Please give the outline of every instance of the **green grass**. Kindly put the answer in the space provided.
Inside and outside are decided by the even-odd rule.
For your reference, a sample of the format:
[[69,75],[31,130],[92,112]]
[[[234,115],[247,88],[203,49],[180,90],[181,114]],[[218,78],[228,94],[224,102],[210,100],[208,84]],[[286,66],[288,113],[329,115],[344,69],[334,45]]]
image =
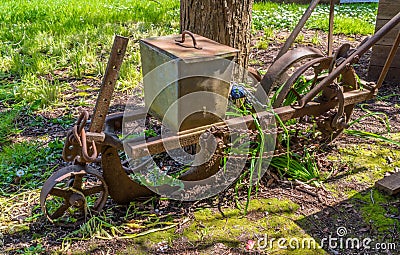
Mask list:
[[[48,1],[34,0],[30,1],[16,0],[5,0],[0,3],[0,76],[9,79],[15,93],[10,94],[5,92],[7,84],[0,84],[0,100],[4,100],[27,103],[36,103],[41,108],[57,101],[62,81],[103,75],[114,33],[137,39],[157,35],[175,33],[179,30],[179,2],[171,0],[156,1],[110,0],[52,0]],[[140,63],[138,44],[131,42],[121,73],[120,88],[132,87],[140,81],[140,73],[138,67]],[[26,95],[26,91],[37,90]],[[43,101],[43,96],[49,99]]]
[[[363,34],[361,35],[371,34],[374,32],[375,22],[377,11],[377,3],[370,3],[368,4],[344,4],[335,6],[335,23],[334,34],[344,34],[348,35],[355,34]],[[276,29],[293,29],[304,12],[307,9],[308,5],[289,4],[280,4],[268,2],[259,2],[254,5],[253,12],[253,25],[255,29],[262,29],[266,27],[272,27]],[[306,23],[305,27],[311,29],[320,29],[326,31],[328,30],[328,26],[329,6],[321,4],[316,7],[310,19]]]
[[[259,155],[264,155],[266,142],[266,138],[261,125],[256,115],[252,113],[253,106],[249,103],[244,102],[240,100],[235,100],[234,104],[230,105],[230,109],[226,113],[227,116],[236,117],[240,117],[250,115],[253,117],[255,127],[258,132],[256,140],[252,141],[251,140],[247,141],[246,136],[239,135],[233,142],[232,140],[233,147],[225,150],[226,155],[247,155],[249,159],[249,168],[243,171],[235,184],[235,201],[236,205],[239,209],[243,209],[244,214],[247,214],[248,209],[250,202],[253,189],[253,185],[255,185],[255,192],[257,196],[260,181],[264,158]],[[247,188],[247,198],[244,208],[240,203],[239,198],[239,189],[243,188]],[[227,157],[224,157],[222,161],[224,168],[224,172],[226,169],[226,165]],[[246,141],[244,143],[242,139]]]
[[[0,3],[0,77],[7,78],[15,89],[11,96],[15,101],[27,104],[32,103],[36,104],[39,109],[60,101],[51,98],[58,98],[65,81],[103,75],[113,34],[120,34],[135,39],[166,34],[177,33],[179,26],[179,1],[175,0],[149,1],[117,0],[57,0],[41,1],[5,0]],[[287,28],[291,30],[305,9],[306,5],[286,4],[280,5],[268,2],[254,3],[253,21],[254,28],[266,30]],[[354,34],[368,34],[373,33],[377,4],[353,4],[337,6],[337,21],[335,29],[335,33]],[[139,69],[140,63],[140,56],[137,42],[131,42],[125,62],[122,67],[119,88],[123,90],[132,88],[138,83],[141,77]],[[327,19],[328,7],[320,4],[305,27],[327,30]],[[0,100],[10,99],[10,93],[5,92],[7,84],[0,84]],[[268,47],[268,42],[264,42],[258,46],[263,49]],[[34,88],[38,91],[26,95],[23,93]],[[50,95],[48,100],[43,100],[43,95]]]
[[[46,1],[36,0],[27,1],[21,0],[5,0],[0,2],[0,101],[12,110],[0,113],[2,120],[0,127],[0,143],[6,143],[14,135],[20,132],[14,123],[19,111],[25,111],[27,105],[33,110],[56,106],[65,106],[63,93],[71,89],[71,81],[97,78],[103,74],[114,34],[132,37],[121,72],[121,77],[118,84],[119,90],[129,90],[136,86],[140,80],[140,55],[137,39],[167,34],[177,33],[179,28],[179,0],[148,1],[142,0],[50,0]],[[270,40],[274,40],[274,29],[291,29],[305,10],[306,5],[280,4],[263,2],[254,4],[253,20],[254,28],[264,30],[265,37],[259,47],[267,48]],[[372,32],[377,8],[377,4],[354,4],[337,6],[336,33],[352,33],[363,34]],[[39,169],[42,161],[26,161],[22,155],[29,154],[36,155],[35,146],[30,143],[14,144],[4,147],[1,156],[1,170],[12,173],[18,168],[30,163],[32,169]],[[306,27],[326,30],[328,9],[326,5],[319,5]],[[348,25],[349,17],[353,23]],[[10,174],[11,178],[16,175]]]
[[1,150],[1,146],[9,142],[11,135],[18,133],[19,131],[16,125],[15,121],[18,115],[18,111],[16,110],[7,110],[9,111],[0,112],[0,152]]
[[391,144],[398,146],[400,146],[400,142],[394,140],[389,138],[382,135],[377,134],[365,131],[359,130],[349,129],[344,130],[345,135],[346,134],[359,137],[366,139],[373,139],[381,141],[386,143]]
[[24,142],[16,143],[3,147],[0,153],[0,184],[1,182],[0,190],[2,194],[7,194],[10,187],[17,186],[23,189],[38,189],[57,166],[53,163],[57,160],[61,158],[61,150],[63,146],[62,142],[58,140],[48,142],[47,146],[44,146],[38,142]]
[[[66,102],[64,95],[71,92],[73,83],[79,89],[87,83],[79,84],[80,80],[90,79],[97,82],[104,73],[114,34],[118,34],[131,37],[117,87],[121,91],[129,91],[139,83],[141,78],[138,39],[154,36],[179,33],[179,0],[148,1],[144,0],[29,0],[2,0],[0,4],[0,102],[7,110],[0,113],[0,190],[1,196],[10,196],[9,190],[27,191],[24,193],[15,192],[14,194],[23,195],[39,188],[56,167],[61,155],[62,142],[57,140],[44,144],[41,137],[34,137],[32,141],[17,141],[12,137],[22,132],[26,126],[43,126],[43,119],[36,117],[31,121],[17,124],[18,117],[23,111],[25,120],[34,115],[34,111],[54,107],[65,107],[65,112],[72,112],[71,108],[72,102]],[[254,7],[254,28],[264,30],[265,36],[264,41],[258,46],[265,49],[274,39],[274,29],[292,29],[306,7],[302,5],[295,5],[264,3],[256,3]],[[335,33],[358,34],[372,33],[376,11],[376,4],[340,6]],[[321,5],[305,27],[327,30],[327,7]],[[93,219],[92,225],[88,224],[80,230],[80,234],[88,236],[96,235],[99,229],[104,228],[112,234],[112,226]],[[65,116],[51,120],[67,129],[71,124],[71,118]],[[43,247],[38,244],[25,249],[21,253],[42,253]],[[88,104],[83,92],[75,92],[81,105]],[[252,211],[252,205],[258,201],[247,199],[247,207]],[[221,235],[226,234],[225,229],[225,219],[221,221]],[[356,11],[358,18],[348,24],[349,18],[355,16],[350,13]],[[256,163],[254,153],[253,160],[253,170]],[[277,226],[285,225],[285,222],[278,222]],[[85,92],[90,88],[82,88]],[[0,201],[6,199],[0,196]],[[158,220],[155,216],[153,223]],[[34,193],[38,196],[37,189]]]
[[290,153],[289,156],[285,154],[285,155],[273,157],[270,163],[272,167],[276,168],[281,175],[285,175],[291,178],[318,186],[322,183],[322,178],[319,171],[314,155],[305,150],[305,155],[303,156],[294,153]]
[[25,105],[30,104],[33,110],[45,108],[56,104],[61,102],[62,96],[61,92],[63,88],[66,84],[61,85],[58,80],[50,81],[44,78],[38,78],[34,75],[25,75],[23,80],[19,83],[15,83],[13,90],[13,99],[21,105]]
[[[121,69],[121,78],[117,88],[121,90],[129,90],[136,86],[141,79],[140,68],[140,57],[137,39],[153,36],[177,33],[179,28],[179,1],[175,0],[149,1],[137,0],[57,0],[41,1],[5,0],[0,3],[0,77],[7,80],[0,83],[0,99],[11,103],[32,104],[34,109],[41,109],[61,102],[63,89],[68,89],[68,81],[103,75],[114,33],[127,36],[135,40],[130,43],[124,63]],[[292,29],[305,9],[305,5],[261,2],[254,4],[253,20],[254,28],[268,31],[285,28]],[[353,4],[337,6],[337,20],[334,32],[348,34],[368,34],[373,33],[377,4]],[[328,7],[320,4],[305,27],[327,30],[327,19]],[[268,49],[268,40],[258,43],[258,49]]]

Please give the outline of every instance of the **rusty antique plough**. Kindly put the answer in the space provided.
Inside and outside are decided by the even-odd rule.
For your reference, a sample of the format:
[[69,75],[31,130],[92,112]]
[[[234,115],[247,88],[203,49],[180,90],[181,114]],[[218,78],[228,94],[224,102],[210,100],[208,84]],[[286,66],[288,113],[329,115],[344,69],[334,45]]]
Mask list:
[[[42,210],[51,221],[67,214],[85,215],[91,211],[100,211],[106,203],[108,195],[116,202],[121,204],[154,195],[157,190],[140,184],[141,182],[129,175],[129,166],[121,159],[123,152],[136,159],[145,158],[142,168],[152,156],[180,146],[184,148],[203,143],[212,135],[215,146],[209,150],[208,160],[196,166],[189,167],[189,170],[176,177],[190,186],[191,182],[201,181],[218,174],[224,170],[220,166],[222,150],[230,145],[225,133],[229,132],[227,126],[233,127],[246,126],[250,131],[254,129],[254,114],[222,121],[206,114],[205,106],[204,111],[181,122],[175,135],[162,138],[159,136],[148,138],[124,147],[129,139],[122,139],[118,136],[123,128],[124,122],[149,118],[149,113],[154,118],[161,121],[166,109],[159,111],[153,109],[123,113],[108,114],[109,106],[127,45],[129,39],[116,36],[109,61],[94,111],[90,121],[88,112],[81,113],[75,126],[68,132],[63,152],[64,160],[73,164],[54,173],[43,186],[40,197]],[[361,89],[352,65],[377,42],[400,22],[399,13],[371,37],[352,50],[348,44],[343,45],[333,53],[332,46],[332,21],[330,27],[327,56],[315,48],[296,48],[289,51],[290,46],[319,1],[314,0],[285,44],[275,61],[257,86],[257,100],[263,104],[267,103],[273,93],[275,98],[272,105],[274,113],[283,122],[293,119],[313,119],[321,138],[320,142],[328,142],[335,138],[347,125],[355,104],[373,98],[382,84],[384,78],[399,45],[400,34],[395,42],[379,80],[376,84],[366,82]],[[233,60],[238,51],[184,31],[181,42],[176,42],[180,37],[174,36],[155,39],[143,40],[142,51],[151,51],[147,62],[142,52],[142,63],[144,75],[156,67],[158,54],[163,51],[162,57],[179,59],[182,53],[184,58],[194,60],[193,53],[209,66],[221,67],[225,62],[218,63],[221,58]],[[188,94],[204,91],[216,93],[228,100],[230,84],[218,83],[214,81],[196,77],[195,79],[185,79],[175,87],[178,91],[165,89],[160,95],[164,97],[154,102],[161,105],[170,98],[176,100]],[[310,74],[310,69],[312,75],[309,87],[301,94],[293,86],[299,77]],[[257,112],[257,119],[270,118],[271,112],[266,110]],[[185,35],[191,35],[194,47],[184,42]],[[289,95],[296,96],[294,102],[289,105],[285,104]],[[148,90],[145,83],[145,97],[151,92],[152,84]],[[101,171],[91,166],[101,162]],[[329,20],[333,21],[333,3]],[[161,74],[161,79],[167,79],[168,74]],[[200,60],[188,62],[196,66]],[[181,71],[178,66],[177,72],[186,72],[185,68]],[[191,86],[197,86],[194,90]]]

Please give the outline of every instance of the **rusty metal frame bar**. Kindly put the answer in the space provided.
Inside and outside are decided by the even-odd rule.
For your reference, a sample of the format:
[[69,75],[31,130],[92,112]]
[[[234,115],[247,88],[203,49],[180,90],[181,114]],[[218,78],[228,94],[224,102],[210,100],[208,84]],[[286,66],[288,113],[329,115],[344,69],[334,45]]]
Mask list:
[[124,37],[116,35],[114,39],[114,45],[113,43],[111,54],[101,86],[92,118],[91,124],[89,130],[90,132],[101,133],[103,129],[104,123],[107,115],[114,90],[118,77],[119,71],[121,67],[126,50],[129,38]]
[[330,0],[330,7],[329,20],[329,24],[328,41],[328,56],[331,56],[333,53],[333,38],[334,20],[334,9],[335,5],[334,1],[336,0]]
[[[177,135],[162,139],[158,137],[151,141],[141,143],[137,144],[137,142],[133,143],[132,146],[125,146],[125,150],[129,148],[128,154],[133,158],[138,158],[149,155],[157,154],[165,151],[165,147],[167,147],[171,149],[178,144],[185,146],[191,145],[197,143],[200,136],[208,129],[212,126],[224,127],[225,126],[233,127],[243,125],[244,123],[249,126],[254,122],[253,117],[249,115],[238,118],[229,119],[224,122],[219,122],[212,125],[201,127],[183,132],[184,133],[178,133]],[[313,115],[318,116],[337,106],[338,104],[338,99],[322,103],[310,102],[305,107],[297,109],[291,106],[287,106],[274,109],[274,111],[281,119],[283,121],[308,115]],[[356,91],[344,92],[344,106],[350,105],[370,99],[374,97],[374,93],[367,90],[354,90]],[[271,113],[267,111],[258,114],[259,118],[271,117]],[[129,144],[129,139],[124,142]]]
[[278,59],[287,52],[292,44],[295,40],[298,35],[311,15],[313,11],[320,1],[321,0],[313,0],[310,4],[307,10],[306,10],[296,26],[285,42],[284,46],[282,47],[277,56],[275,59],[276,60]]

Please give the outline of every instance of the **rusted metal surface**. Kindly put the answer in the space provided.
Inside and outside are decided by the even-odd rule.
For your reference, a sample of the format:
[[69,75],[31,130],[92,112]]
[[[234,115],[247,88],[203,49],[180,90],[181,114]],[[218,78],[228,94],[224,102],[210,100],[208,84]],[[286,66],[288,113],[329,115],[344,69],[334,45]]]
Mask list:
[[[347,123],[350,117],[354,107],[354,104],[344,105],[344,98],[343,91],[350,91],[359,89],[354,69],[351,67],[344,70],[341,74],[341,85],[336,84],[332,84],[332,86],[325,88],[321,97],[317,98],[319,102],[324,102],[332,100],[336,97],[338,101],[338,109],[336,113],[329,116],[324,116],[321,120],[317,121],[317,126],[325,138],[322,139],[328,142],[334,139],[347,127]],[[298,68],[286,82],[280,91],[273,105],[274,108],[281,107],[289,92],[292,91],[294,92],[293,85],[298,79],[302,75],[311,67],[314,69],[314,76],[313,81],[309,88],[311,88],[315,85],[321,72],[325,70],[331,70],[337,61],[344,61],[340,58],[346,57],[346,53],[350,48],[345,46],[340,48],[332,57],[328,57],[318,58],[310,61]],[[293,93],[297,96],[298,101],[303,97],[297,93]],[[310,114],[314,117],[319,115]]]
[[102,159],[103,177],[109,188],[109,193],[112,199],[121,204],[125,204],[142,197],[148,197],[154,194],[153,192],[146,187],[139,184],[131,180],[123,168],[121,162],[117,149],[109,146],[104,146],[102,153]]
[[124,114],[120,112],[118,113],[116,113],[108,115],[105,121],[105,125],[104,132],[109,133],[119,133],[122,131],[123,117]]
[[101,132],[102,133],[90,132],[85,132],[85,135],[88,142],[92,142],[99,143],[103,142],[105,139],[105,133]]
[[[348,121],[354,108],[354,104],[344,105],[343,91],[347,92],[359,89],[358,88],[358,82],[353,68],[350,66],[340,72],[341,79],[340,84],[333,83],[324,88],[322,95],[315,100],[319,102],[327,102],[336,98],[338,101],[338,109],[335,114],[331,111],[317,120],[318,129],[322,132],[325,142],[329,142],[336,138],[347,126]],[[333,56],[317,58],[309,61],[298,68],[276,93],[279,93],[274,101],[273,108],[281,107],[290,91],[296,96],[298,101],[302,99],[303,95],[301,95],[294,90],[293,85],[308,69],[313,68],[314,70],[314,77],[310,86],[312,88],[321,80],[319,77],[322,71],[327,70],[330,74],[334,68],[345,60],[351,51],[349,44],[344,44],[337,50]],[[317,117],[319,116],[312,113],[309,115]],[[286,54],[290,55],[291,51]],[[276,80],[280,80],[278,76]]]
[[72,130],[70,130],[67,134],[67,136],[65,140],[63,149],[62,154],[62,158],[67,162],[71,162],[73,161],[80,155],[81,151],[81,147],[77,142],[73,142],[72,139],[74,136]]
[[[297,48],[288,53],[285,54],[274,62],[270,67],[265,75],[261,81],[261,86],[258,87],[258,91],[259,90],[263,89],[265,93],[258,92],[257,94],[264,94],[268,96],[273,88],[277,86],[277,84],[283,84],[284,81],[277,79],[280,77],[292,66],[296,63],[308,58],[315,58],[324,56],[321,51],[317,49],[308,47],[303,47],[301,48]],[[259,100],[266,103],[266,98],[260,98]]]
[[330,0],[330,5],[329,22],[328,39],[328,56],[331,56],[333,52],[333,38],[334,20],[334,12],[335,0]]
[[262,78],[262,77],[259,71],[256,69],[252,67],[248,67],[248,72],[257,82],[261,82]]
[[105,128],[105,132],[110,133],[117,133],[122,131],[123,120],[127,122],[130,122],[142,119],[146,119],[147,111],[144,107],[140,109],[130,111],[113,113],[108,115],[107,115],[106,119]]
[[[298,79],[301,75],[303,75],[305,71],[312,67],[314,68],[315,77],[314,78],[314,82],[318,82],[317,81],[318,76],[323,70],[328,69],[332,61],[332,57],[323,57],[321,58],[317,58],[313,60],[308,62],[295,71],[291,77],[287,80],[282,89],[276,98],[274,102],[273,107],[276,108],[282,106],[282,105],[288,94],[292,89],[293,85]],[[313,82],[312,87],[314,84]]]
[[89,117],[89,113],[87,111],[83,111],[78,118],[77,122],[76,123],[70,131],[69,131],[67,135],[66,142],[65,142],[62,154],[64,160],[68,162],[71,162],[75,160],[79,160],[82,156],[82,142],[81,135],[87,122]]
[[348,57],[348,53],[350,49],[350,44],[346,43],[344,44],[342,44],[335,52],[332,57],[333,57],[331,64],[329,68],[329,73],[331,73],[333,69],[334,69],[336,65],[341,63],[342,61]]
[[112,96],[117,80],[119,72],[125,53],[129,39],[125,37],[123,37],[116,35],[114,39],[114,43],[112,49],[111,54],[102,83],[99,94],[94,111],[91,124],[89,130],[91,132],[95,132],[99,133],[102,132],[106,116],[108,112]]
[[239,50],[233,48],[216,42],[202,36],[196,34],[192,34],[196,42],[196,44],[201,45],[202,50],[193,50],[193,46],[189,42],[184,44],[176,42],[182,40],[182,35],[172,35],[168,36],[158,37],[143,39],[140,41],[142,44],[149,45],[154,48],[159,49],[162,53],[167,55],[170,59],[174,59],[179,58],[186,62],[193,62],[204,61],[208,59],[214,59],[217,57],[224,58],[235,57],[239,51]]
[[274,59],[276,60],[283,56],[289,49],[290,47],[293,43],[308,19],[317,5],[320,1],[321,0],[312,0],[312,1],[307,9],[294,29],[290,35],[285,42],[284,46],[281,49],[277,55],[278,56]]
[[[86,162],[94,162],[97,158],[98,155],[96,145],[94,140],[91,141],[91,146],[89,146],[87,145],[88,139],[87,141],[86,133],[84,129],[82,129],[82,131],[80,135],[82,143],[82,157],[85,163]],[[91,155],[89,155],[89,151],[91,151]]]
[[[197,128],[192,131],[188,130],[181,135],[171,136],[164,139],[157,139],[153,141],[141,144],[137,144],[130,146],[130,150],[126,152],[133,158],[138,158],[152,154],[157,154],[165,151],[165,147],[172,149],[179,144],[184,147],[197,143],[199,141],[199,137],[210,127],[208,125],[204,128]],[[283,122],[294,118],[298,118],[307,115],[313,115],[317,116],[337,106],[338,102],[337,98],[330,101],[321,103],[311,102],[302,108],[295,108],[291,106],[285,106],[274,109],[275,113],[280,117]],[[374,93],[367,91],[356,91],[344,92],[344,106],[353,105],[356,103],[373,98]],[[218,127],[223,127],[227,126],[231,127],[240,126],[244,124],[249,125],[253,124],[254,120],[252,116],[242,116],[244,117],[230,119],[223,122],[213,124]],[[259,119],[266,118],[270,118],[271,116],[269,112],[262,112],[257,115]]]
[[357,62],[362,54],[363,54],[367,51],[386,34],[397,25],[400,21],[400,13],[399,13],[394,17],[387,23],[368,40],[358,48],[347,58],[335,69],[332,72],[332,73],[323,80],[316,86],[306,95],[299,101],[299,107],[303,107],[314,98],[321,91],[330,84],[342,73],[344,69],[349,68],[353,64]]
[[[218,172],[221,160],[224,154],[223,152],[226,146],[226,142],[227,134],[229,134],[228,130],[213,127],[203,133],[199,139],[201,149],[207,151],[207,153],[203,153],[200,157],[200,161],[207,161],[199,166],[193,166],[186,172],[179,177],[180,180],[189,181],[194,181],[203,180],[210,177],[214,175]],[[204,160],[203,156],[208,155],[212,155],[209,160]],[[209,145],[215,143],[217,148],[209,148]],[[208,139],[215,139],[211,144]]]
[[[222,121],[218,119],[203,123],[178,131],[175,135],[164,138],[158,137],[137,143],[130,140],[121,141],[115,134],[121,131],[122,121],[131,121],[146,118],[147,112],[143,110],[135,111],[128,114],[113,114],[106,117],[120,66],[126,49],[127,39],[116,36],[112,52],[96,105],[92,121],[88,133],[85,129],[89,116],[87,111],[82,112],[73,128],[68,133],[63,152],[64,159],[75,164],[55,172],[44,184],[40,197],[40,203],[43,211],[50,220],[60,217],[72,206],[86,214],[87,209],[86,196],[98,195],[92,210],[98,211],[104,206],[108,193],[118,203],[124,204],[134,200],[154,195],[153,191],[131,179],[127,171],[134,171],[124,166],[118,153],[123,150],[133,159],[161,153],[167,150],[198,144],[207,151],[208,161],[200,165],[192,167],[178,178],[184,181],[195,181],[207,179],[220,171],[220,162],[229,139],[230,130],[246,127],[250,130],[254,130],[254,117],[249,115]],[[357,62],[360,56],[364,53],[400,21],[400,14],[398,14],[373,36],[361,44],[357,49],[352,50],[348,44],[343,45],[331,56],[331,46],[327,47],[329,55],[325,56],[319,50],[311,48],[297,48],[289,52],[285,49],[280,50],[284,53],[275,61],[261,81],[260,90],[265,90],[266,97],[278,85],[284,85],[277,96],[273,106],[275,114],[283,121],[303,117],[307,115],[316,117],[317,127],[328,140],[332,140],[345,128],[356,103],[373,98],[381,84],[360,91],[352,64]],[[164,53],[162,61],[181,58],[191,64],[196,64],[203,61],[211,61],[216,57],[233,57],[238,52],[200,36],[186,32],[180,37],[184,40],[178,43],[173,40],[180,38],[175,36],[145,39],[142,43],[158,48]],[[314,69],[314,78],[310,92],[303,95],[293,89],[293,83],[310,68]],[[177,100],[180,96],[199,91],[208,91],[207,86],[200,86],[197,90],[181,86],[172,100]],[[48,212],[46,206],[46,200],[57,196],[63,201],[54,211]],[[297,96],[297,104],[292,106],[282,106],[290,90]],[[92,175],[98,180],[94,186],[84,186],[83,179],[85,175]],[[87,163],[101,160],[102,173],[88,167]],[[269,111],[257,113],[258,120],[262,121],[274,117]],[[287,78],[287,70],[307,59],[309,61],[298,68],[291,76]],[[308,15],[319,1],[314,0],[302,18]],[[212,136],[217,146],[208,148],[206,141]],[[400,43],[400,34],[392,50],[395,51]],[[186,34],[193,38],[191,42],[184,42]],[[389,67],[395,52],[386,61]],[[62,189],[57,186],[61,183],[67,183]],[[321,75],[323,70],[329,70],[325,76]],[[149,72],[152,66],[145,65]],[[386,70],[384,69],[381,76],[384,77]],[[303,21],[298,24],[300,30]],[[106,130],[102,129],[106,121]],[[204,83],[213,82],[207,79]],[[322,96],[316,97],[322,91]],[[141,167],[148,166],[144,163]],[[229,92],[223,91],[223,95]],[[331,11],[333,5],[331,0]],[[294,31],[293,35],[299,32]]]
[[[65,161],[71,162],[76,160],[81,163],[88,162],[95,162],[98,156],[96,142],[100,143],[104,141],[106,135],[102,132],[98,133],[89,132],[90,137],[87,137],[86,132],[84,128],[87,122],[89,117],[89,113],[87,111],[83,111],[79,117],[77,122],[69,132],[67,136],[63,151],[63,157]],[[90,145],[87,145],[89,141]]]
[[179,45],[183,47],[188,47],[182,43],[184,43],[186,39],[185,35],[189,35],[191,37],[193,44],[193,48],[200,50],[202,49],[202,47],[198,45],[194,34],[191,32],[186,30],[182,32],[182,36],[181,40],[176,40],[176,41]]
[[341,88],[338,84],[336,87],[338,103],[338,109],[336,115],[334,116],[331,124],[332,128],[337,129],[343,129],[348,127],[345,115],[344,114],[344,108],[345,110],[344,101],[344,97],[342,87]]
[[[86,197],[98,194],[98,196],[92,208],[88,208],[96,212],[101,211],[106,202],[108,195],[108,187],[101,174],[97,171],[87,166],[81,165],[73,165],[61,169],[53,174],[44,184],[40,194],[40,204],[43,212],[50,221],[63,216],[70,207],[78,208],[81,213],[83,212],[86,217],[87,207]],[[46,200],[50,199],[49,196],[63,199],[61,203],[57,205],[57,209],[50,213],[46,206]],[[83,177],[88,174],[94,176],[101,182],[91,186],[83,184]],[[66,185],[60,187],[59,183],[66,182]],[[53,208],[56,205],[52,204]]]

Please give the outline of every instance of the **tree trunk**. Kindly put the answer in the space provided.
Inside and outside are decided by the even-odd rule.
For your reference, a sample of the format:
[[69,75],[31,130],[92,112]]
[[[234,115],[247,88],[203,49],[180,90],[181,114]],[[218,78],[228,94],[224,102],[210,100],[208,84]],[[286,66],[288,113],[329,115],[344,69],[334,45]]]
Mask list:
[[252,10],[253,0],[180,0],[181,5],[180,8],[181,13],[180,18],[181,31],[187,30],[211,39],[218,42],[235,48],[240,50],[238,61],[239,65],[247,70],[249,52],[250,50],[251,24]]

